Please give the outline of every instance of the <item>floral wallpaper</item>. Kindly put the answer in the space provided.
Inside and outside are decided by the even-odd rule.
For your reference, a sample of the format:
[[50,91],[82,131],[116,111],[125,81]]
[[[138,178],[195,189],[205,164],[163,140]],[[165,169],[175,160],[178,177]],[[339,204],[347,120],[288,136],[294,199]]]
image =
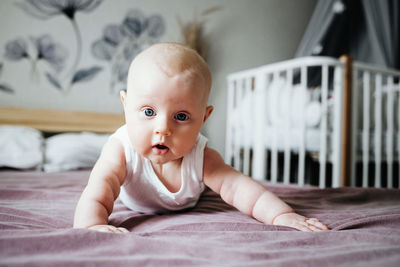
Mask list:
[[[96,12],[103,3],[103,0],[20,0],[14,2],[13,8],[18,9],[31,19],[42,21],[50,26],[53,18],[64,17],[66,26],[72,28],[73,36],[69,36],[67,43],[56,39],[51,32],[46,32],[47,27],[43,28],[43,34],[29,34],[24,36],[16,35],[13,39],[6,40],[0,62],[0,94],[15,94],[16,90],[22,90],[13,87],[12,81],[5,81],[2,76],[3,70],[10,64],[29,64],[30,68],[29,73],[21,73],[22,76],[27,76],[32,83],[45,83],[49,86],[63,95],[67,95],[78,84],[94,82],[103,72],[109,72],[110,82],[105,86],[110,94],[116,94],[121,90],[125,89],[125,82],[130,62],[136,54],[151,44],[159,41],[165,32],[166,28],[163,17],[157,14],[146,14],[138,8],[133,7],[127,10],[126,14],[116,17],[114,23],[99,25],[103,30],[101,35],[95,40],[89,40],[82,34],[80,22],[76,15],[80,13],[85,16],[90,16]],[[81,59],[84,55],[93,59],[89,65]],[[84,44],[89,44],[90,51],[83,50]],[[72,41],[76,49],[71,51]]]
[[121,89],[125,89],[125,82],[130,62],[138,53],[151,44],[157,41],[162,36],[165,31],[165,27],[162,16],[154,15],[147,17],[139,9],[131,9],[119,24],[110,24],[106,26],[103,31],[103,35],[96,41],[92,45],[92,52],[95,58],[109,62],[111,69],[111,75],[110,88],[112,92],[117,91],[118,93]]

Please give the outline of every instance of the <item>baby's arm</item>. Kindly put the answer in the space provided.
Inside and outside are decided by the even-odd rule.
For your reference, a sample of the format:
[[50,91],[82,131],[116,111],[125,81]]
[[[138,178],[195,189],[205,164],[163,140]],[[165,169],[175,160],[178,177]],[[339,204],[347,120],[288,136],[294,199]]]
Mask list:
[[318,219],[312,218],[310,219],[296,213],[293,209],[274,194],[270,192],[263,186],[249,177],[235,170],[231,167],[225,164],[221,156],[215,151],[206,147],[204,158],[204,167],[203,180],[206,185],[221,196],[224,201],[233,206],[246,215],[252,216],[256,219],[266,224],[282,225],[292,227],[304,231],[317,231],[328,230],[327,226],[321,223]]
[[109,232],[127,232],[127,230],[123,228],[119,228],[109,225],[108,224],[108,218],[113,209],[115,199],[118,197],[120,190],[120,186],[123,182],[126,173],[124,151],[122,146],[117,139],[110,138],[104,146],[100,156],[93,169],[90,175],[88,183],[82,194],[75,210],[74,223],[74,228],[84,228]]

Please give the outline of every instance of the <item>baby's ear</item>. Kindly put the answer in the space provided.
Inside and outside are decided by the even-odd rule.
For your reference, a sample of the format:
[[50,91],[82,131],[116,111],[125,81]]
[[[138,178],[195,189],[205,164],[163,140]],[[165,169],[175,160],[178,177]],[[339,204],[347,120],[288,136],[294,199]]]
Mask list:
[[125,90],[121,90],[120,93],[120,95],[121,101],[124,107],[125,107],[127,94]]
[[214,108],[213,106],[207,106],[206,111],[204,117],[203,123],[205,123],[207,119],[208,119],[212,112]]

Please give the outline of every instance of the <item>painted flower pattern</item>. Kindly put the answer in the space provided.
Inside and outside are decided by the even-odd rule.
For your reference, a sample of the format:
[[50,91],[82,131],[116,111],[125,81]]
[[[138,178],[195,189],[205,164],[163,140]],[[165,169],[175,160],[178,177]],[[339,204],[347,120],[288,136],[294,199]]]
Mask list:
[[[5,83],[1,82],[0,83],[0,92],[2,92],[10,94],[14,94],[14,89],[12,87]],[[3,67],[4,65],[1,61],[0,63],[0,79],[3,71]]]
[[21,38],[18,38],[7,43],[5,49],[5,58],[14,61],[18,61],[24,58],[28,58],[29,56],[28,52],[27,51],[27,44],[25,40]]
[[[74,57],[72,65],[67,75],[69,77],[66,85],[62,86],[60,80],[55,76],[49,73],[45,73],[49,82],[54,85],[59,89],[66,87],[68,90],[75,82],[86,81],[95,76],[101,68],[96,66],[84,69],[78,69],[82,54],[82,37],[80,29],[76,19],[76,13],[81,12],[87,13],[91,12],[99,6],[104,0],[25,0],[17,3],[17,5],[28,14],[39,19],[46,20],[56,16],[65,16],[70,21],[74,31],[76,39],[76,56]],[[57,69],[58,71],[61,65],[59,50],[54,50],[55,47],[51,47],[46,44],[46,40],[38,40],[39,49],[43,48],[46,52],[40,56],[45,56],[52,52],[51,58],[44,58]]]
[[[60,44],[54,41],[50,35],[45,34],[38,37],[32,37],[27,40],[22,38],[18,38],[10,41],[6,43],[5,50],[5,58],[9,60],[14,61],[28,60],[31,65],[31,78],[38,77],[37,66],[39,62],[43,62],[47,63],[50,67],[58,72],[64,68],[64,64],[67,57],[67,50]],[[29,49],[29,47],[33,47],[33,49]]]
[[154,15],[147,17],[138,9],[134,9],[129,11],[120,24],[112,24],[108,25],[104,28],[102,38],[96,41],[92,45],[92,51],[94,56],[99,59],[109,61],[111,66],[111,90],[118,91],[125,88],[125,82],[131,60],[141,51],[153,43],[157,42],[164,33],[165,31],[165,24],[163,18],[159,15]]
[[43,60],[50,64],[57,72],[61,71],[63,68],[68,54],[66,49],[59,44],[55,43],[49,35],[43,35],[37,38],[31,38],[36,48],[37,52],[37,60]]
[[59,15],[66,15],[69,19],[74,20],[76,12],[91,12],[99,6],[103,0],[26,0],[16,4],[29,14],[37,18],[42,19],[48,19],[54,16]]

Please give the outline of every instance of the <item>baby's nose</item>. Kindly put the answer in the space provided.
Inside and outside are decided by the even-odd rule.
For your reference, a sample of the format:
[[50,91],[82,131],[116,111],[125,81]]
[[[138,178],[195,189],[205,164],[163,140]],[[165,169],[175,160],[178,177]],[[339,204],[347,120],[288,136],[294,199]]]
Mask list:
[[169,126],[168,120],[162,119],[160,119],[156,126],[155,130],[154,131],[155,134],[165,136],[170,136],[171,134],[171,130]]

